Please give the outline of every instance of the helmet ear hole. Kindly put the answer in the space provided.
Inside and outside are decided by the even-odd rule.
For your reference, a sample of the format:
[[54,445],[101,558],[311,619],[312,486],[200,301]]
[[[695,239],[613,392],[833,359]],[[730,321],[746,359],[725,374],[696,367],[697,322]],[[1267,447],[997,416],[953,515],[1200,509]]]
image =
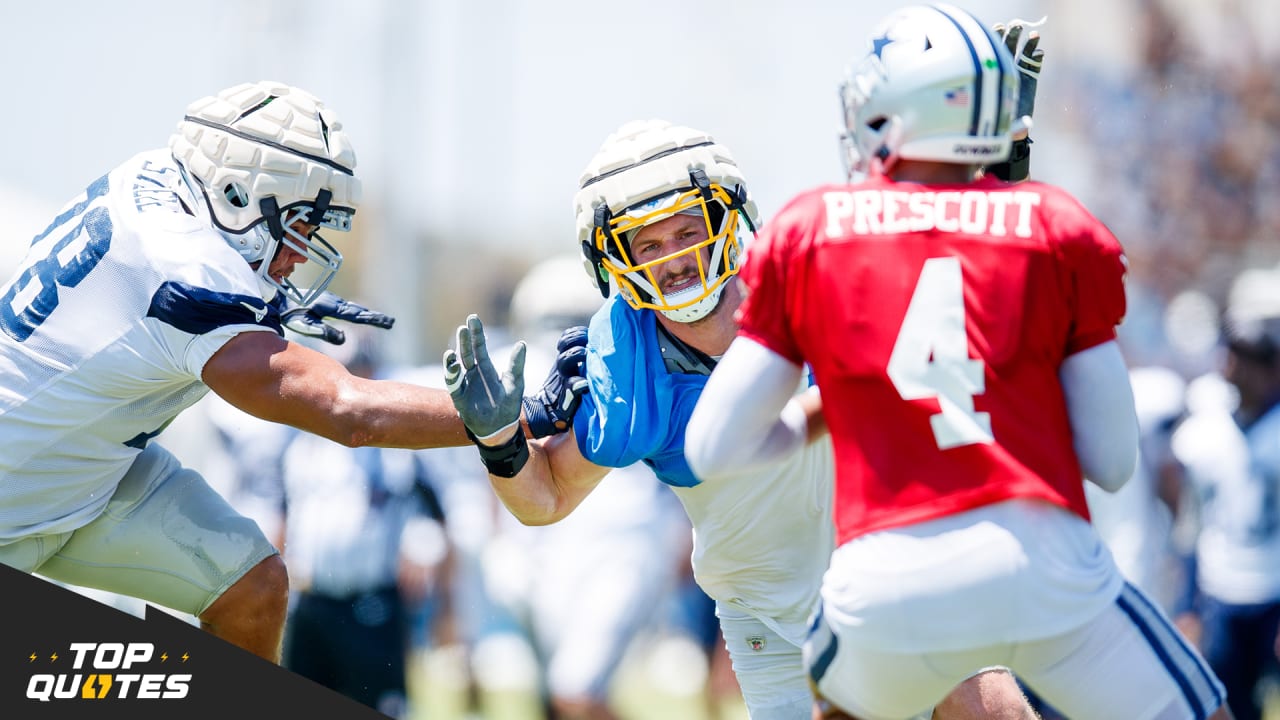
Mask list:
[[249,204],[249,194],[246,188],[238,182],[229,182],[223,188],[223,194],[229,204],[238,208],[246,208]]

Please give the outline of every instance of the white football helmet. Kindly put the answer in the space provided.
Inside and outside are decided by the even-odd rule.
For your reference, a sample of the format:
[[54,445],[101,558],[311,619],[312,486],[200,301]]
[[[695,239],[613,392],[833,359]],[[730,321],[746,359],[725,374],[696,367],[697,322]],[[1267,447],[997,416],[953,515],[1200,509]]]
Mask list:
[[840,90],[845,129],[842,139],[847,169],[851,175],[868,172],[876,159],[886,171],[897,158],[984,166],[1006,160],[1009,155],[1019,89],[1017,68],[1006,46],[977,18],[948,4],[904,7],[885,18],[871,35],[867,55],[852,65]]
[[[268,289],[281,291],[294,302],[307,305],[324,291],[341,265],[343,255],[314,231],[306,237],[293,227],[297,223],[349,232],[362,187],[354,175],[356,156],[337,116],[315,97],[299,89],[275,82],[263,81],[238,85],[192,103],[168,145],[185,178],[204,198],[213,221],[229,244],[251,264],[258,263],[257,275]],[[300,268],[309,281],[303,288],[287,277],[278,282],[266,272],[281,242],[307,258],[308,263]]]
[[510,326],[517,335],[526,338],[531,335],[553,333],[557,338],[561,331],[574,325],[587,325],[591,317],[601,307],[602,299],[595,284],[582,277],[582,263],[578,254],[564,254],[541,260],[527,272],[514,289],[510,305]]
[[[609,136],[581,175],[575,206],[577,233],[587,270],[604,297],[608,297],[611,278],[631,307],[657,310],[676,322],[693,322],[707,316],[717,305],[727,279],[738,272],[743,247],[738,235],[742,220],[753,234],[758,224],[758,214],[739,169],[728,150],[706,133],[657,119],[627,123]],[[630,240],[636,230],[679,213],[700,215],[707,225],[707,240],[680,251],[639,265],[631,259]],[[665,296],[659,288],[652,269],[678,256],[693,253],[698,259],[700,283]]]
[[1269,357],[1274,361],[1280,354],[1280,268],[1269,268],[1250,267],[1239,273],[1233,281],[1229,291],[1227,306],[1222,319],[1223,334],[1228,346],[1240,353],[1262,359]]

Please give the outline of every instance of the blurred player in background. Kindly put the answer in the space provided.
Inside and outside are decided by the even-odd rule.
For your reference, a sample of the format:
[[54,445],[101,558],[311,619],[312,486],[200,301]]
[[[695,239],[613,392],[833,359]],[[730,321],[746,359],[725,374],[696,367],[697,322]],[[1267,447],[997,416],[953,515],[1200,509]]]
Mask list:
[[1157,365],[1132,368],[1130,375],[1139,430],[1139,453],[1133,477],[1113,494],[1092,483],[1087,483],[1085,489],[1091,520],[1126,579],[1151,597],[1166,613],[1173,614],[1185,581],[1184,562],[1174,542],[1174,524],[1183,501],[1184,472],[1173,453],[1172,442],[1174,431],[1186,415],[1185,403],[1186,381],[1174,370]]
[[457,414],[444,391],[352,376],[338,361],[282,337],[282,312],[317,302],[342,262],[341,254],[318,233],[321,228],[349,231],[360,197],[353,146],[335,112],[304,91],[271,81],[239,85],[190,104],[167,148],[141,152],[89,185],[34,239],[16,274],[0,288],[0,434],[7,448],[0,460],[0,562],[62,582],[132,596],[199,617],[206,631],[270,660],[278,660],[287,602],[287,577],[281,558],[254,522],[234,511],[203,479],[150,439],[210,389],[240,410],[347,444],[415,448],[466,443]]
[[[1237,720],[1257,720],[1262,716],[1261,679],[1268,673],[1276,673],[1280,646],[1280,409],[1280,272],[1270,269],[1248,269],[1240,274],[1232,285],[1224,325],[1227,354],[1221,378],[1230,384],[1217,394],[1219,402],[1197,403],[1174,437],[1174,448],[1198,497],[1199,532],[1196,547],[1195,591],[1192,636],[1197,636],[1207,659],[1226,685],[1231,708]],[[1219,382],[1206,377],[1199,382]]]
[[[591,277],[603,295],[618,288],[591,320],[584,372],[589,391],[563,417],[572,423],[567,433],[527,443],[518,425],[523,383],[523,349],[517,345],[509,372],[500,377],[489,359],[481,322],[473,315],[458,332],[457,347],[446,354],[445,371],[461,416],[477,439],[495,491],[516,517],[533,526],[561,521],[583,503],[611,469],[644,461],[679,497],[694,527],[693,569],[699,585],[715,600],[723,634],[749,713],[754,720],[810,720],[814,702],[801,660],[801,643],[833,545],[830,505],[832,470],[831,448],[818,421],[807,445],[784,466],[719,475],[708,483],[690,469],[684,458],[684,425],[710,373],[738,329],[732,315],[743,298],[736,277],[744,239],[760,222],[743,177],[730,152],[707,133],[657,120],[630,122],[608,137],[583,174],[575,203],[579,237]],[[1009,674],[995,671],[966,684],[963,697],[977,708],[969,712],[939,713],[939,717],[989,717],[986,707],[1011,708],[1009,717],[1026,717],[1026,703]],[[796,377],[788,390],[816,404],[817,395]],[[583,380],[561,364],[566,384]]]
[[980,173],[982,165],[1008,158],[1019,116],[1019,68],[1003,41],[965,11],[938,4],[898,9],[877,26],[842,90],[851,163],[866,180],[806,191],[784,207],[752,246],[743,273],[742,329],[708,382],[688,429],[689,464],[707,484],[793,460],[812,432],[811,409],[793,399],[795,385],[811,371],[819,384],[837,461],[835,518],[839,545],[823,581],[821,608],[805,646],[805,662],[823,699],[856,718],[907,718],[940,699],[972,672],[994,664],[1007,665],[1052,705],[1074,718],[1229,718],[1220,682],[1150,600],[1125,582],[1089,522],[1081,476],[1113,491],[1131,477],[1138,430],[1127,371],[1114,336],[1124,312],[1124,254],[1112,234],[1064,192],[1036,182],[1014,184]]
[[[292,594],[281,659],[285,667],[394,718],[408,717],[406,678],[411,618],[438,583],[447,551],[441,508],[426,466],[415,452],[406,449],[367,447],[351,448],[311,434],[290,430],[270,451],[271,461],[245,468],[253,492],[262,504],[273,504],[284,543],[279,544],[288,567]],[[358,377],[379,378],[388,376],[374,329],[348,331],[345,343],[320,347]],[[259,435],[229,449],[235,457],[260,458],[265,452],[252,446],[263,437]]]
[[[491,556],[489,561],[501,563],[486,575],[507,586],[496,594],[506,599],[513,614],[522,619],[540,661],[548,717],[560,720],[608,720],[617,717],[610,705],[610,692],[620,664],[640,630],[657,625],[657,613],[672,590],[679,570],[688,560],[679,553],[686,545],[688,526],[676,501],[642,463],[610,471],[583,504],[582,511],[546,527],[517,525],[503,530],[501,559]],[[554,351],[563,328],[586,324],[603,299],[583,275],[581,259],[576,255],[550,257],[534,266],[516,286],[511,300],[510,333],[529,342],[526,371],[537,377],[547,376],[556,360]]]

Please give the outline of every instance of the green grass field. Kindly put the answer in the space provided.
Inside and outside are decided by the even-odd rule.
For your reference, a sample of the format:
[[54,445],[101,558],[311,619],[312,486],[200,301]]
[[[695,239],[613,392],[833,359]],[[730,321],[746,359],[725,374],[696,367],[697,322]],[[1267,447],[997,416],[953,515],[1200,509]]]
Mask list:
[[[713,699],[704,680],[707,673],[706,663],[668,646],[664,654],[656,644],[637,643],[628,654],[618,672],[611,698],[613,709],[622,720],[748,720],[745,707],[735,690],[718,699]],[[470,708],[462,660],[457,654],[446,651],[431,651],[416,661],[410,672],[411,720],[543,720],[541,703],[527,679],[493,683],[497,686],[480,692],[474,707]]]
[[[741,698],[735,694],[714,701],[703,686],[677,688],[655,665],[658,658],[654,648],[639,646],[630,652],[619,671],[612,696],[613,709],[622,720],[749,720]],[[462,669],[458,660],[437,651],[411,670],[410,694],[413,711],[409,720],[544,720],[538,698],[530,689],[511,687],[481,692],[477,709],[469,712]],[[1263,720],[1280,720],[1280,683],[1273,683],[1265,690],[1267,699]],[[675,672],[706,673],[705,665],[701,670],[676,668]]]

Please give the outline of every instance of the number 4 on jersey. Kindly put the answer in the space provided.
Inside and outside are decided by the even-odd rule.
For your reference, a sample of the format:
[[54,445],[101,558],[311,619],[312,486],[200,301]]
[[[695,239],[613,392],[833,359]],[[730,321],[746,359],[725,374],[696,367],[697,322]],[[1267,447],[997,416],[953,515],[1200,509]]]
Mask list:
[[980,360],[970,358],[966,328],[962,273],[959,259],[952,257],[927,259],[923,266],[894,346],[887,368],[889,377],[903,400],[938,398],[941,411],[930,418],[936,445],[943,450],[966,445],[992,443],[993,439],[989,412],[975,412],[974,397],[985,392],[984,365]]

